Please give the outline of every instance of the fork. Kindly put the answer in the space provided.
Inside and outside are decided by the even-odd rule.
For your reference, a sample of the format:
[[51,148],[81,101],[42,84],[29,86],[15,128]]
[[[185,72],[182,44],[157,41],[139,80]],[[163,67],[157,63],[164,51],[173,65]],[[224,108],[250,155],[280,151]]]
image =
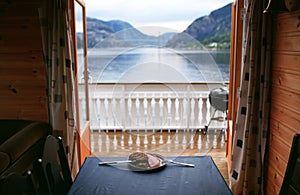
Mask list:
[[170,159],[163,159],[164,162],[167,162],[179,165],[191,167],[195,167],[195,165],[193,164],[186,163],[174,161]]

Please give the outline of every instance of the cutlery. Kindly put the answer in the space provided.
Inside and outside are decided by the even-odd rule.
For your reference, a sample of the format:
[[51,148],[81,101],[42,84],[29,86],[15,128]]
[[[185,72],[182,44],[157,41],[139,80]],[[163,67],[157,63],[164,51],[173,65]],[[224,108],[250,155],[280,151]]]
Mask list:
[[164,162],[167,162],[179,165],[191,167],[195,167],[195,165],[193,164],[186,163],[174,161],[169,159],[163,159]]
[[[165,163],[170,163],[183,166],[191,167],[195,167],[195,165],[193,164],[180,162],[169,159],[165,159],[162,155],[158,154],[151,154],[157,156],[159,158]],[[134,160],[118,160],[116,161],[107,161],[99,162],[98,165],[108,165],[113,164],[128,163],[137,162]]]
[[99,162],[98,165],[106,165],[113,164],[126,163],[135,162],[135,160],[121,160],[119,161],[107,161]]
[[151,154],[154,155],[161,159],[162,159],[163,162],[167,163],[167,162],[183,166],[194,167],[196,166],[193,164],[186,163],[174,161],[170,159],[165,159],[162,155],[155,153]]

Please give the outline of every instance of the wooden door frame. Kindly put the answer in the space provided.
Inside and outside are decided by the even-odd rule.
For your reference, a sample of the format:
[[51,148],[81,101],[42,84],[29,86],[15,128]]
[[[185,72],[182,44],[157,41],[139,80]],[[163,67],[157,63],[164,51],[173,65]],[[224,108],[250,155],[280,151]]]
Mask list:
[[[86,157],[91,155],[90,138],[90,117],[89,102],[88,77],[88,62],[87,49],[88,51],[87,44],[87,35],[86,12],[86,8],[85,4],[83,0],[74,0],[70,2],[72,2],[73,12],[73,22],[74,28],[73,32],[74,38],[74,50],[76,65],[76,81],[75,86],[76,94],[77,126],[76,137],[78,156],[78,161],[80,167],[83,163]],[[84,114],[86,115],[86,123],[84,124],[80,124],[80,109],[79,107],[80,103],[79,98],[78,77],[78,73],[77,68],[78,70],[77,48],[76,24],[76,16],[75,3],[78,3],[83,9],[82,8],[83,16],[83,32],[84,56],[85,72],[84,70],[85,84],[85,88],[86,100],[85,105],[86,109]]]
[[226,152],[228,168],[228,174],[230,171],[231,162],[232,154],[232,147],[235,128],[235,123],[238,106],[238,99],[240,84],[241,67],[242,57],[242,49],[243,43],[242,45],[243,35],[243,20],[244,0],[236,0],[232,5],[232,18],[231,37],[230,60],[230,67],[229,90],[229,94],[228,111],[227,120],[228,124],[227,135],[227,145]]

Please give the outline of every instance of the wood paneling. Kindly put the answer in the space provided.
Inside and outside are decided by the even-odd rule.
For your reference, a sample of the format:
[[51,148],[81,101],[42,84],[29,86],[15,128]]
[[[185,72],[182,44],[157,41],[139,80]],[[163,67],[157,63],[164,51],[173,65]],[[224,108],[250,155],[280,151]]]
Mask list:
[[268,171],[267,175],[268,181],[267,190],[267,194],[272,195],[279,194],[281,184],[283,180],[282,176],[278,175],[277,171],[273,168],[275,167],[271,165],[269,166],[268,167]]
[[[273,97],[273,94],[272,97],[271,113],[271,119],[276,119],[281,122],[279,123],[285,124],[285,125],[290,127],[291,128],[298,128],[300,124],[299,117],[299,112],[296,112],[295,108],[298,108],[293,106],[289,107],[284,105],[276,102],[276,97]],[[286,101],[287,105],[289,103],[288,98]],[[299,133],[299,130],[298,131]]]
[[274,162],[273,165],[276,164],[277,166],[273,168],[282,176],[284,176],[284,171],[286,168],[286,163],[280,156],[273,148],[270,148],[269,157],[270,160]]
[[[289,146],[291,141],[292,140],[295,133],[299,132],[299,130],[297,130],[291,125],[290,127],[289,124],[283,124],[280,118],[274,117],[275,118],[271,118],[270,123],[271,124],[270,128],[272,133],[271,134],[270,138],[272,141],[273,137],[274,136],[280,138],[280,141],[285,143],[284,144],[287,146]],[[282,157],[284,157],[285,162],[287,162],[287,158],[289,154],[283,154]],[[276,147],[275,149],[277,149]]]
[[299,37],[298,37],[297,33],[286,33],[278,36],[277,35],[278,41],[274,42],[274,48],[275,50],[288,51],[300,51]]
[[275,30],[277,35],[286,33],[299,32],[300,27],[299,24],[300,19],[299,16],[299,11],[295,11],[295,12],[284,13],[277,16],[277,20],[275,24]]
[[0,4],[0,108],[0,119],[14,118],[21,119],[25,119],[48,122],[47,109],[46,86],[46,78],[43,57],[42,43],[38,11],[41,1],[37,0],[30,0],[26,1],[18,0],[12,1],[1,1]]
[[[280,137],[278,137],[272,133],[270,136],[270,139],[269,148],[273,148],[283,160],[284,158],[286,162],[289,156],[289,149],[290,151],[289,145],[286,145]],[[270,162],[270,166],[276,163],[272,161]]]
[[[300,105],[300,95],[297,88],[291,89],[290,88],[290,87],[275,86],[273,87],[272,96],[273,94],[272,99],[276,98],[275,99],[275,101],[279,104],[290,108],[290,104],[294,105],[296,106],[290,109],[295,110],[295,112],[299,111]],[[273,79],[275,80],[276,83],[277,81],[277,79]],[[297,86],[296,84],[295,86]]]
[[[274,51],[273,54],[273,61],[277,63],[273,64],[273,71],[277,71],[294,72],[300,72],[300,56],[299,52],[293,52],[289,51],[289,52],[278,51]],[[286,64],[288,61],[290,65],[286,66]]]
[[272,86],[271,101],[270,124],[270,130],[268,158],[267,187],[266,185],[267,194],[278,194],[281,186],[289,156],[291,144],[295,133],[300,133],[300,43],[300,11],[295,12],[278,14],[275,20],[275,29],[273,41],[272,58]]

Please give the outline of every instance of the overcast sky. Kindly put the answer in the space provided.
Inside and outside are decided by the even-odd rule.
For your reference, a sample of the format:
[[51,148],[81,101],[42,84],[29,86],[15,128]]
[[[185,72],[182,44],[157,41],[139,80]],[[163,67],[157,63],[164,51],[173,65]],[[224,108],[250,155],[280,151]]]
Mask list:
[[212,11],[220,8],[235,0],[126,0],[85,0],[87,12],[87,17],[97,18],[105,21],[112,20],[122,20],[128,22],[136,28],[140,29],[140,30],[149,34],[156,34],[159,30],[159,34],[163,31],[170,31],[181,32],[196,19],[202,16],[208,15]]

